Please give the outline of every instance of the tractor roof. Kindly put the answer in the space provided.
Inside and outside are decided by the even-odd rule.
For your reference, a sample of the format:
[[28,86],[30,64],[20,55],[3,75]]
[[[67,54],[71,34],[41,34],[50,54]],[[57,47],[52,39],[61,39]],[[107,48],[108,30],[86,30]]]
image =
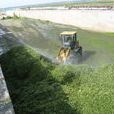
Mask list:
[[60,34],[61,35],[72,35],[78,33],[75,31],[65,31]]

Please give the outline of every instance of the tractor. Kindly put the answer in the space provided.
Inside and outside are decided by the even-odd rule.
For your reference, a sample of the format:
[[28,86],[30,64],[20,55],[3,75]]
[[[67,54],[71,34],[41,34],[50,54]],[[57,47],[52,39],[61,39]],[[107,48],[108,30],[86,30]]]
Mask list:
[[62,46],[58,54],[57,60],[60,62],[64,63],[73,56],[75,56],[75,58],[78,54],[79,56],[77,57],[81,57],[82,55],[82,48],[79,44],[79,41],[77,39],[77,32],[75,31],[65,31],[60,34],[60,38],[62,41]]

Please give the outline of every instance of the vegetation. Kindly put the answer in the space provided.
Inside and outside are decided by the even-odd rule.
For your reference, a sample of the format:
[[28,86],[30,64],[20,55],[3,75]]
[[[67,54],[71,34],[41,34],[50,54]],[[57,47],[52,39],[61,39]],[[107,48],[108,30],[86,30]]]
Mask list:
[[[26,18],[21,18],[19,19],[13,19],[1,21],[1,22],[3,26],[8,28],[8,31],[11,31],[13,34],[12,39],[14,37],[22,43],[29,45],[37,50],[38,50],[38,52],[43,54],[53,59],[56,58],[57,55],[62,45],[61,40],[59,37],[59,34],[64,31],[77,31],[77,37],[80,43],[80,44],[83,48],[83,59],[82,64],[87,64],[93,66],[98,66],[104,64],[114,63],[114,33],[104,33],[89,31],[78,28],[74,26],[66,25],[59,24],[48,21],[38,20]],[[8,39],[7,42],[13,41],[9,39],[9,33],[7,36],[7,34],[3,36],[6,38],[2,40]]]
[[17,46],[19,47],[15,47],[0,57],[0,63],[2,66],[3,71],[14,106],[16,113],[17,114],[100,114],[113,114],[114,112],[114,101],[113,103],[114,95],[114,65],[108,65],[97,69],[88,67],[88,66],[65,65],[59,65],[57,66],[49,62],[47,59],[40,55],[35,52],[32,48],[24,46]]
[[64,6],[68,7],[71,6],[69,7],[76,6],[113,6],[114,5],[114,1],[112,0],[96,0],[98,1],[94,0],[96,1],[84,2],[74,2],[66,3],[66,5]]
[[2,18],[2,20],[15,19],[19,19],[21,18],[14,13],[13,16],[6,16]]

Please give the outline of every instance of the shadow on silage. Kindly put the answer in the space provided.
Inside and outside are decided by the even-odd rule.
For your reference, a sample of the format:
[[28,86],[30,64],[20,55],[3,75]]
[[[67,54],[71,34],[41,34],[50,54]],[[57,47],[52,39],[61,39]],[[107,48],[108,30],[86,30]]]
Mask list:
[[0,60],[2,67],[6,80],[10,94],[14,107],[16,114],[79,114],[76,109],[74,109],[68,104],[68,100],[67,96],[64,92],[59,82],[55,80],[50,72],[51,68],[52,70],[53,68],[50,63],[45,60],[44,60],[42,56],[36,56],[38,55],[34,53],[33,50],[20,46],[22,47],[17,47],[12,49],[1,57]]

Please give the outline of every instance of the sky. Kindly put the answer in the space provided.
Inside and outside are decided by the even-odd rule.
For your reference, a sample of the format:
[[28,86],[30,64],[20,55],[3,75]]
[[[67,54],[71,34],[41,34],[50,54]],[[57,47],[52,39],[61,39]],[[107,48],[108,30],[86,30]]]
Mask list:
[[14,7],[17,6],[29,5],[34,4],[40,4],[47,3],[56,2],[69,1],[69,2],[72,1],[95,1],[93,0],[0,0],[0,8]]
[[[65,0],[0,0],[0,8],[10,7],[19,6],[25,5],[36,4],[49,3],[54,2],[58,2],[65,1]],[[71,0],[67,0],[66,1],[70,1]]]

